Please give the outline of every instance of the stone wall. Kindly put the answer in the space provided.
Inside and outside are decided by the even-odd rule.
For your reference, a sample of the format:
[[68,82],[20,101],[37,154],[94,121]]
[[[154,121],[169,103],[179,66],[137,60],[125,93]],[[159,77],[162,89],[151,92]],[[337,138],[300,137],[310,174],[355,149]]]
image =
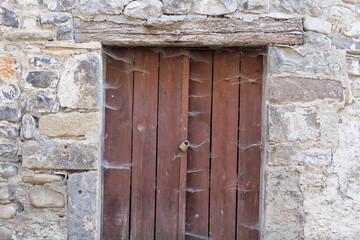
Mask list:
[[250,21],[260,15],[299,16],[304,18],[304,46],[269,46],[267,57],[267,76],[265,80],[266,116],[265,130],[264,189],[265,196],[262,230],[263,239],[358,239],[360,229],[356,224],[360,219],[360,185],[359,181],[360,159],[360,5],[356,0],[179,0],[117,0],[1,0],[0,8],[0,239],[98,239],[99,221],[99,181],[98,166],[101,161],[103,90],[102,52],[100,43],[75,43],[73,22],[74,16],[86,20],[122,22],[140,24],[155,18],[165,21],[182,15],[191,18],[204,18],[215,15],[224,18],[244,18]]

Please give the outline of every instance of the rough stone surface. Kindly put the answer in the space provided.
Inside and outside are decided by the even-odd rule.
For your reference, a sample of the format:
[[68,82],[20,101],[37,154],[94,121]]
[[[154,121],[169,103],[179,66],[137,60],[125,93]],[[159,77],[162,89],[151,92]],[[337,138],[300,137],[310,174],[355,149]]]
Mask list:
[[46,40],[51,40],[55,39],[56,35],[54,31],[46,30],[39,31],[38,29],[37,31],[31,30],[21,30],[23,31],[13,32],[5,32],[3,36],[4,38],[10,41],[27,40],[39,40],[37,41]]
[[10,240],[12,236],[12,230],[9,229],[9,228],[2,226],[0,228],[0,239],[5,240]]
[[[299,172],[295,169],[287,169],[280,167],[270,167],[267,169],[266,184],[266,194],[265,225],[266,226],[264,234],[266,239],[304,239],[304,230],[303,232],[305,213],[304,215],[303,200],[303,195],[299,186],[300,177]],[[282,224],[282,221],[286,221],[286,224]]]
[[72,9],[75,8],[76,4],[77,4],[78,0],[43,0],[43,1],[48,9],[54,11],[67,11]]
[[163,7],[162,3],[158,0],[143,0],[141,1],[133,1],[131,2],[125,7],[124,12],[125,15],[128,16],[135,18],[146,19],[153,17],[157,17],[161,16],[162,12],[162,7]]
[[26,183],[29,183],[41,185],[48,183],[58,182],[62,180],[64,178],[58,175],[50,174],[42,173],[44,174],[37,174],[29,176],[26,176],[22,177],[22,181]]
[[304,29],[309,31],[313,31],[325,34],[330,34],[332,29],[332,25],[330,22],[315,18],[311,17],[306,17],[304,23]]
[[31,114],[26,114],[22,117],[22,121],[21,134],[20,134],[23,139],[29,139],[34,137],[35,130],[36,128],[36,124],[34,119]]
[[319,138],[320,130],[320,125],[317,121],[317,112],[313,109],[309,109],[297,108],[292,105],[288,105],[280,106],[270,105],[268,108],[268,116],[269,140],[274,142],[285,141],[294,142],[298,141],[302,142],[309,141],[314,141]]
[[320,4],[317,3],[317,1],[303,0],[273,0],[272,2],[271,0],[272,6],[272,8],[278,10],[279,12],[286,13],[294,13],[311,16],[315,17],[320,16],[321,16],[323,12]]
[[18,169],[19,169],[18,165],[13,164],[9,163],[0,163],[0,177],[5,178],[9,178],[14,176],[18,173]]
[[22,149],[23,163],[22,167],[31,168],[62,169],[96,169],[97,165],[98,153],[99,150],[97,145],[88,143],[77,142],[69,141],[52,141],[48,140],[40,143],[36,141],[30,141],[25,144]]
[[238,9],[241,11],[253,13],[267,13],[269,10],[269,1],[267,0],[239,0],[239,5]]
[[17,208],[15,204],[7,204],[5,205],[0,205],[0,220],[1,218],[4,219],[9,219],[14,218],[16,214],[16,210]]
[[65,198],[63,194],[52,190],[42,186],[34,186],[29,192],[29,198],[31,205],[35,208],[61,208],[65,207]]
[[0,99],[11,101],[12,100],[18,99],[20,95],[20,91],[19,87],[15,84],[11,83],[12,84],[3,85],[5,86],[0,86]]
[[16,14],[12,11],[3,7],[0,7],[0,25],[2,25],[14,27],[18,27],[19,25],[18,19]]
[[16,58],[5,56],[0,56],[0,83],[10,80],[16,80],[17,78],[17,72],[20,67]]
[[166,14],[186,14],[190,11],[193,0],[163,0],[163,12]]
[[58,83],[59,79],[59,77],[57,73],[53,71],[30,71],[27,76],[26,78],[26,82],[30,83],[35,87],[39,87],[43,88],[50,87],[56,87]]
[[282,102],[304,102],[313,101],[319,99],[324,99],[329,98],[343,101],[343,88],[341,83],[333,81],[327,80],[310,79],[302,78],[269,78],[269,91],[268,93],[271,100]]
[[66,27],[64,28],[60,28],[57,32],[57,39],[60,40],[73,40],[74,38],[74,31],[72,27]]
[[[0,138],[16,139],[19,135],[19,126],[15,125],[0,125]],[[1,152],[0,154],[1,156]]]
[[75,173],[70,175],[69,180],[69,205],[68,226],[69,238],[70,240],[83,239],[92,239],[96,238],[97,228],[96,208],[97,184],[97,172],[85,172],[83,173]]
[[77,8],[82,14],[87,15],[108,14],[117,14],[121,13],[125,5],[132,1],[130,0],[120,0],[116,1],[110,0],[100,0],[102,1],[96,0],[79,0],[79,5],[78,3]]
[[331,148],[316,148],[302,149],[298,147],[289,145],[282,145],[278,144],[269,146],[268,153],[268,161],[269,165],[286,165],[290,166],[305,165],[323,165],[327,166],[331,164],[332,158],[332,152]]
[[85,136],[88,132],[92,131],[96,131],[99,127],[100,118],[99,113],[82,113],[75,112],[71,113],[62,113],[44,116],[39,119],[39,130],[40,134],[54,137],[59,136]]
[[55,56],[50,56],[42,55],[44,56],[38,55],[40,56],[33,56],[30,61],[30,62],[34,67],[43,68],[59,68],[61,65],[62,64],[61,59]]
[[19,120],[21,112],[21,110],[18,106],[6,105],[0,105],[0,120],[5,120],[11,122],[16,122]]
[[0,183],[0,200],[6,200],[12,198],[13,198],[13,197],[15,193],[15,191],[13,187],[11,187],[6,183]]
[[238,4],[236,0],[229,0],[231,1],[223,0],[199,0],[197,1],[193,1],[191,12],[198,13],[196,14],[211,15],[221,15],[235,12],[237,10]]
[[72,22],[71,21],[72,18],[70,14],[62,12],[51,12],[53,13],[49,13],[41,15],[39,19],[39,24],[42,26],[51,26],[58,27],[68,25]]
[[0,142],[0,161],[15,161],[19,160],[17,158],[18,146],[16,143],[8,142]]
[[101,64],[101,56],[95,53],[90,53],[88,54],[75,56],[67,59],[64,65],[65,70],[61,77],[58,88],[58,97],[61,107],[75,108],[98,109],[100,101],[100,91],[98,91],[102,75]]
[[32,91],[32,90],[25,92],[21,97],[21,103],[25,109],[25,110],[29,112],[33,115],[35,116],[39,116],[43,113],[56,112],[56,109],[54,109],[56,106],[56,91],[54,90],[49,89],[45,90],[36,90]]

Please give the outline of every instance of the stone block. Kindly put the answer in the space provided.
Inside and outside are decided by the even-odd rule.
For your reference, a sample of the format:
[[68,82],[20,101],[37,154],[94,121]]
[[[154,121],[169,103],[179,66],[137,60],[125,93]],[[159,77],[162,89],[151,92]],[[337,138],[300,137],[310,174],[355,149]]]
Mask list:
[[22,139],[30,139],[34,137],[35,130],[36,128],[36,124],[34,119],[32,115],[28,114],[24,114],[26,115],[23,115],[22,120],[21,132],[20,134]]
[[69,199],[68,226],[68,230],[69,240],[86,239],[96,239],[97,231],[97,193],[97,172],[85,172],[81,173],[76,173],[70,174],[68,183],[69,189]]
[[75,8],[76,4],[77,4],[78,0],[43,0],[43,1],[48,9],[52,11],[67,11],[72,9]]
[[163,12],[166,14],[180,14],[180,15],[189,13],[193,0],[163,0]]
[[74,29],[71,27],[63,27],[65,28],[60,28],[57,32],[57,39],[60,40],[73,40],[74,38]]
[[284,165],[288,166],[305,165],[317,165],[330,166],[332,159],[332,152],[331,148],[316,148],[302,149],[299,147],[287,145],[275,144],[277,145],[270,145],[268,149],[268,165]]
[[59,27],[69,25],[71,24],[72,17],[69,13],[61,12],[52,12],[50,13],[42,14],[39,18],[39,24],[42,26],[46,26],[51,27],[51,26],[55,27]]
[[21,114],[21,110],[18,106],[10,105],[0,105],[0,120],[5,120],[11,122],[18,122],[19,119]]
[[352,22],[349,28],[349,30],[345,30],[344,33],[347,36],[353,38],[359,38],[360,36],[360,22]]
[[13,12],[6,8],[2,7],[0,7],[0,25],[10,26],[12,27],[16,27],[16,29],[19,25],[19,22],[16,13]]
[[5,219],[10,219],[15,217],[16,213],[17,206],[14,204],[7,204],[5,205],[0,205],[0,218]]
[[28,40],[32,40],[45,41],[50,40],[48,41],[55,39],[56,35],[54,31],[46,30],[38,31],[40,30],[20,30],[22,31],[12,32],[5,32],[3,35],[4,39],[11,41]]
[[225,0],[196,0],[195,2],[194,0],[191,8],[191,12],[204,15],[222,15],[232,13],[236,11],[238,6],[238,2],[233,0],[229,1]]
[[15,193],[15,189],[7,184],[8,183],[4,183],[0,182],[0,200],[6,200],[13,199]]
[[304,223],[305,215],[303,205],[303,195],[300,188],[299,183],[300,178],[299,173],[296,169],[289,169],[282,167],[268,167],[266,179],[265,219],[264,239],[304,239]]
[[240,11],[252,13],[265,13],[269,12],[269,0],[237,0],[239,1],[238,10]]
[[41,174],[37,174],[29,176],[23,176],[22,179],[23,182],[28,183],[34,184],[41,185],[49,183],[59,182],[64,178],[60,176],[52,174],[43,173]]
[[7,100],[8,100],[10,103],[12,99],[13,100],[18,99],[20,95],[20,90],[17,84],[9,83],[11,84],[5,84],[7,85],[0,86],[0,99]]
[[19,64],[16,58],[5,56],[0,56],[0,84],[3,80],[3,82],[11,81],[13,82],[17,80],[17,73],[20,68]]
[[332,29],[332,24],[329,22],[328,21],[317,18],[310,17],[306,17],[304,21],[304,30],[308,31],[312,31],[325,34],[330,34]]
[[0,161],[17,161],[18,159],[17,157],[18,147],[16,143],[6,142],[0,142]]
[[314,109],[297,107],[293,105],[268,105],[268,136],[270,141],[279,142],[283,141],[294,142],[303,142],[316,141],[320,136],[320,125],[317,119],[317,113]]
[[30,71],[27,76],[26,78],[26,82],[30,83],[35,87],[47,88],[48,87],[56,87],[59,81],[59,77],[57,73],[58,72],[50,71]]
[[342,101],[343,99],[343,88],[341,83],[336,81],[316,79],[302,78],[280,78],[270,77],[269,80],[268,97],[269,95],[270,100],[280,102],[306,102],[313,101],[319,99],[336,99]]
[[[15,139],[18,137],[19,137],[19,126],[15,125],[0,125],[0,138]],[[1,152],[0,155],[1,157]]]
[[20,99],[23,107],[34,116],[40,116],[44,113],[48,113],[57,111],[56,106],[56,90],[51,89],[47,89],[45,90],[31,90],[24,92]]
[[97,169],[97,164],[98,156],[99,152],[98,145],[90,143],[56,140],[48,140],[44,142],[30,141],[25,143],[22,149],[23,162],[22,167],[27,168],[34,168],[57,169],[81,170],[88,169]]
[[63,136],[84,136],[91,131],[95,131],[99,128],[100,124],[100,112],[88,113],[70,112],[72,113],[61,113],[49,115],[44,116],[39,119],[39,130],[40,134],[48,136],[56,137]]
[[294,13],[304,15],[315,17],[321,16],[323,13],[321,6],[318,2],[316,2],[308,0],[272,0],[271,2],[271,6],[273,11],[276,10],[279,12],[283,13],[294,14]]
[[58,97],[61,107],[74,108],[99,109],[101,100],[100,96],[102,91],[100,84],[102,80],[102,65],[101,56],[95,52],[86,54],[74,56],[67,59],[64,65],[64,71],[61,77],[58,87]]
[[78,4],[76,9],[80,11],[84,16],[94,15],[107,14],[120,14],[123,10],[124,6],[128,4],[132,0],[119,0],[115,1],[111,0],[80,0]]
[[35,208],[61,208],[65,207],[65,198],[63,194],[47,188],[42,186],[34,186],[29,192],[29,198],[31,205]]
[[11,240],[12,234],[12,230],[9,229],[9,228],[2,226],[0,228],[0,239],[5,240]]
[[[327,46],[321,46],[321,44],[315,43],[306,44],[306,49],[302,46],[292,48],[282,47],[269,47],[269,71],[271,75],[287,77],[294,77],[318,79],[326,79],[335,80],[341,82],[347,78],[346,65],[346,52],[343,50],[328,49],[330,50],[323,49]],[[324,39],[322,42],[329,43],[331,42]]]
[[148,19],[154,17],[160,17],[162,14],[162,9],[163,5],[161,1],[157,0],[143,0],[141,1],[133,1],[128,4],[125,8],[124,11],[124,15],[129,16],[135,18],[144,19]]
[[62,63],[61,59],[55,56],[37,55],[39,56],[33,56],[30,61],[30,62],[34,67],[43,68],[59,68],[62,64]]
[[9,163],[0,163],[0,177],[5,178],[9,178],[14,176],[18,173],[19,167],[18,165]]

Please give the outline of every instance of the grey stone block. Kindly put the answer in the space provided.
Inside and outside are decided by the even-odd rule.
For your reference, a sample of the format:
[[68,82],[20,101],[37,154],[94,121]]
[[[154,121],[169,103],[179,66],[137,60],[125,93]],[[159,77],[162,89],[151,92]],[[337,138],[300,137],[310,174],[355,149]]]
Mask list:
[[97,169],[98,150],[98,146],[95,144],[70,141],[52,140],[48,140],[44,142],[30,141],[24,144],[23,149],[22,147],[23,164],[22,166],[26,168],[35,168],[58,169],[71,169],[75,170],[92,169]]
[[68,224],[68,230],[69,240],[88,239],[95,239],[97,230],[97,190],[97,172],[85,172],[81,173],[75,173],[70,175],[68,183],[69,183],[69,201]]
[[0,7],[0,25],[2,25],[14,27],[18,27],[19,25],[18,19],[16,14],[14,12],[7,9],[3,7]]
[[27,76],[26,78],[26,82],[30,83],[35,87],[40,87],[44,88],[51,87],[56,87],[58,83],[59,79],[59,77],[57,73],[53,71],[30,71]]
[[6,142],[0,142],[0,161],[18,161],[17,153],[18,151],[18,147],[16,143]]
[[16,122],[19,120],[21,112],[21,109],[17,106],[7,105],[3,105],[1,106],[0,107],[0,120],[5,120],[11,122]]
[[70,23],[70,21],[72,18],[70,14],[62,12],[54,12],[50,13],[44,14],[39,17],[39,24],[42,26],[52,26],[57,27],[64,26]]
[[60,67],[62,63],[60,59],[60,58],[53,56],[33,56],[30,61],[30,62],[34,67],[45,68],[58,68]]
[[0,177],[4,178],[8,178],[14,176],[18,173],[19,167],[18,165],[9,163],[0,163]]

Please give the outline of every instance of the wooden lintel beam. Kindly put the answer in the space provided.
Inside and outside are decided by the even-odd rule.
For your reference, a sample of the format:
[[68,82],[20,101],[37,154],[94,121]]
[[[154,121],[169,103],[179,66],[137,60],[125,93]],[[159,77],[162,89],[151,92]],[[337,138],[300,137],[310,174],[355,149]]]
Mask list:
[[247,22],[243,19],[227,18],[199,18],[168,22],[160,21],[149,21],[144,24],[122,23],[118,23],[103,21],[84,21],[78,18],[74,20],[76,42],[100,42],[107,45],[130,46],[190,46],[194,47],[199,46],[220,46],[224,47],[237,46],[263,46],[275,44],[281,44],[292,45],[303,44],[303,30],[302,19],[298,18],[290,18],[286,19],[282,18],[262,17]]

